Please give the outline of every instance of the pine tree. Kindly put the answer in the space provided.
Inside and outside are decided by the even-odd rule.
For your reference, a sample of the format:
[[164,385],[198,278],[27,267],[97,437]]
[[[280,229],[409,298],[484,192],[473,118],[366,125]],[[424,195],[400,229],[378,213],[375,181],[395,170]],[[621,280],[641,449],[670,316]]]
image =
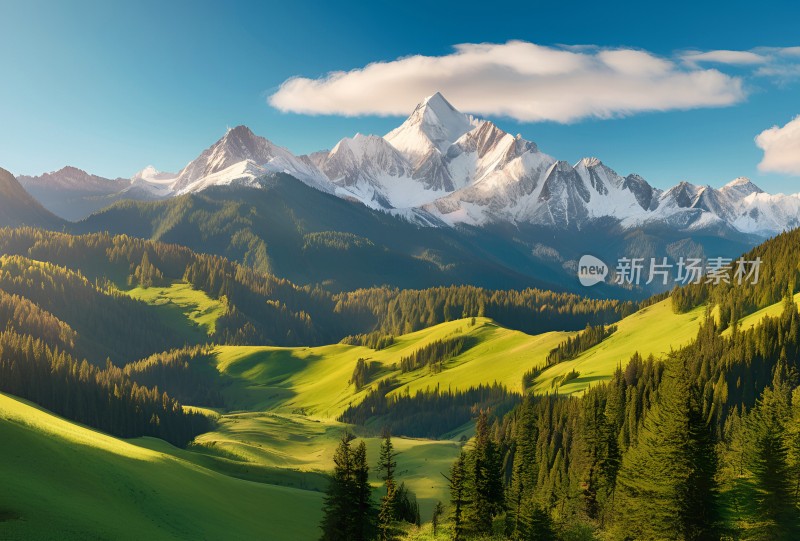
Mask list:
[[351,434],[346,432],[342,437],[334,455],[334,469],[324,501],[321,528],[323,532],[321,541],[349,541],[356,538],[357,525],[354,511],[358,504],[356,496],[357,488],[355,480],[355,469],[353,451],[350,444],[354,438]]
[[791,417],[790,400],[790,388],[785,379],[785,364],[779,363],[775,370],[772,386],[764,390],[748,420],[751,446],[748,459],[749,469],[753,472],[758,490],[756,500],[759,517],[766,534],[775,539],[796,538],[800,533],[798,522],[798,512],[795,505],[791,472],[789,460],[790,452],[787,425]]
[[521,520],[522,524],[520,531],[519,536],[515,538],[521,541],[555,541],[558,539],[555,532],[553,521],[548,512],[530,501],[524,506]]
[[451,504],[453,507],[453,541],[462,541],[465,535],[464,514],[465,510],[470,504],[467,484],[468,482],[467,457],[463,449],[456,461],[453,465],[448,479],[450,492]]
[[637,538],[648,539],[710,539],[718,525],[717,489],[714,478],[717,467],[711,431],[702,417],[696,390],[689,382],[688,372],[685,366],[673,363],[670,375],[662,384],[661,393],[656,403],[647,414],[636,444],[625,454],[618,477],[617,522],[620,528]]
[[372,488],[369,482],[369,469],[367,459],[366,443],[362,440],[353,453],[354,484],[355,516],[355,529],[352,541],[365,541],[374,539],[376,532],[376,511],[372,499]]
[[397,512],[397,499],[398,493],[394,473],[397,466],[396,457],[390,434],[387,431],[381,445],[378,467],[385,485],[386,493],[382,498],[378,517],[380,534],[380,540],[387,541],[397,539],[399,533],[396,527],[396,523],[398,519]]
[[504,498],[502,463],[497,443],[492,439],[488,422],[488,413],[482,409],[476,422],[476,433],[474,443],[474,449],[469,453],[470,473],[471,504],[468,509],[467,520],[471,529],[480,534],[489,534],[492,530],[493,518],[504,510]]
[[437,535],[438,529],[441,517],[444,513],[444,507],[441,501],[437,501],[437,503],[434,509],[432,517],[432,528],[434,539]]

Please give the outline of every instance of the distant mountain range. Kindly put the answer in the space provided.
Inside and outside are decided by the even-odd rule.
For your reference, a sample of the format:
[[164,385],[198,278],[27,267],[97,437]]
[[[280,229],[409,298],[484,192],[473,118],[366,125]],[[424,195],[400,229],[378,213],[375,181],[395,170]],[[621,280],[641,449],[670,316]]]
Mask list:
[[270,172],[284,172],[323,192],[358,201],[371,208],[402,216],[421,225],[436,226],[452,225],[525,224],[559,229],[582,228],[599,219],[613,220],[626,229],[649,225],[685,232],[701,232],[719,235],[747,234],[762,238],[800,225],[800,195],[769,195],[745,178],[738,178],[720,189],[683,182],[664,192],[637,175],[620,176],[596,158],[583,158],[575,166],[540,152],[536,144],[503,131],[493,123],[458,112],[442,95],[437,93],[421,102],[403,124],[383,137],[365,134],[343,139],[331,150],[298,156],[241,126],[232,129],[178,173],[162,173],[149,166],[130,179],[103,179],[71,167],[36,177],[20,176],[19,181],[48,208],[66,219],[80,219],[120,199],[152,200],[201,191],[210,187],[235,184],[253,185],[256,179]]

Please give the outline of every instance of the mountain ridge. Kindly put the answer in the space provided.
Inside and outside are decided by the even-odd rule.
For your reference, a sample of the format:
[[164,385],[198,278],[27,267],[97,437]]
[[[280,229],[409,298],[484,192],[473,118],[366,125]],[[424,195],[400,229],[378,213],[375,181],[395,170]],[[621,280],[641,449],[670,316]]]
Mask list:
[[[341,139],[331,150],[297,156],[241,125],[231,129],[176,174],[162,173],[149,166],[129,180],[104,180],[84,173],[82,184],[64,173],[70,167],[48,175],[65,177],[51,184],[48,191],[80,198],[90,214],[118,199],[152,200],[202,191],[212,186],[241,185],[258,186],[257,178],[270,173],[287,173],[318,190],[363,203],[370,208],[395,214],[423,226],[451,226],[462,224],[482,227],[492,223],[528,224],[561,230],[572,228],[585,229],[598,220],[615,220],[624,230],[645,226],[665,227],[688,233],[702,231],[725,235],[748,234],[763,238],[800,225],[800,195],[767,194],[748,179],[739,177],[719,189],[682,182],[666,190],[657,189],[635,172],[623,177],[593,156],[571,164],[542,153],[537,144],[506,132],[492,122],[461,113],[438,92],[422,101],[402,124],[384,136],[359,134]],[[33,193],[47,175],[21,178],[23,184]],[[54,202],[46,199],[45,205],[53,209]],[[110,189],[97,194],[98,187]]]

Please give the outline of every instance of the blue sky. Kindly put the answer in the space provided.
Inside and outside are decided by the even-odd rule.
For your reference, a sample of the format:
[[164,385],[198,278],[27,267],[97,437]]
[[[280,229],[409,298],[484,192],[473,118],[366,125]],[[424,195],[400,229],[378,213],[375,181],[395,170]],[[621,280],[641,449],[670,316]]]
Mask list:
[[[407,56],[448,57],[458,44],[504,44],[514,39],[562,52],[563,46],[590,45],[588,54],[624,47],[673,63],[678,72],[714,69],[742,87],[733,105],[641,112],[601,119],[591,115],[559,120],[530,121],[517,114],[485,114],[508,132],[519,133],[553,156],[573,162],[584,156],[597,156],[621,174],[637,172],[660,188],[685,180],[718,186],[738,176],[749,176],[768,191],[800,192],[800,178],[790,166],[788,172],[765,172],[756,168],[764,155],[753,139],[771,126],[784,126],[800,113],[800,73],[793,64],[781,76],[755,76],[755,66],[738,63],[707,63],[689,68],[680,57],[690,51],[761,51],[800,46],[800,8],[790,1],[758,6],[751,2],[657,3],[564,2],[402,3],[351,3],[143,2],[49,2],[0,0],[0,66],[4,75],[0,93],[0,166],[19,174],[37,174],[71,164],[103,176],[129,176],[150,163],[163,170],[176,171],[222,135],[226,127],[241,124],[298,154],[332,146],[341,138],[358,132],[383,134],[403,121],[400,115],[379,116],[369,111],[355,117],[278,111],[268,101],[290,77],[324,78],[328,72],[358,70],[373,62],[391,62]],[[326,99],[324,85],[314,96]],[[412,104],[425,96],[407,96]]]

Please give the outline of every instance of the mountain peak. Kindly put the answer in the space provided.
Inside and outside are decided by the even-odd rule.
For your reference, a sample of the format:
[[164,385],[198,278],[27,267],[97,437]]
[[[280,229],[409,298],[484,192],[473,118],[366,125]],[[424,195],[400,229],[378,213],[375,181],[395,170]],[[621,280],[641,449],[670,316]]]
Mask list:
[[763,190],[752,182],[746,177],[738,177],[725,185],[720,191],[724,193],[733,193],[737,194],[741,197],[745,197],[754,193],[763,193]]
[[411,114],[401,126],[388,133],[384,138],[400,151],[414,157],[424,156],[435,150],[442,154],[460,137],[475,127],[477,123],[471,116],[460,112],[438,92],[419,103]]
[[587,168],[602,166],[604,165],[600,159],[596,157],[585,157],[581,159],[580,164]]

